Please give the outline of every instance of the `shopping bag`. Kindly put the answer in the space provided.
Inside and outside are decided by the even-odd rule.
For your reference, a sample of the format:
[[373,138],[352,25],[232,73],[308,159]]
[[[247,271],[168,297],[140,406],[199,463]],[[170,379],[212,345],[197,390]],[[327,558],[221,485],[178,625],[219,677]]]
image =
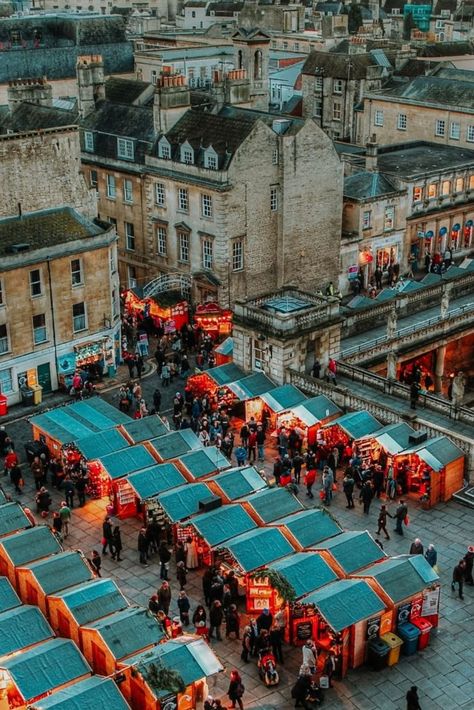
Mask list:
[[408,515],[406,515],[404,519],[404,522],[406,526],[408,526],[410,521]]
[[319,687],[322,689],[328,689],[329,687],[329,677],[326,675],[321,675],[319,682]]
[[320,490],[319,495],[320,499],[323,500],[325,499],[325,494],[324,490]]

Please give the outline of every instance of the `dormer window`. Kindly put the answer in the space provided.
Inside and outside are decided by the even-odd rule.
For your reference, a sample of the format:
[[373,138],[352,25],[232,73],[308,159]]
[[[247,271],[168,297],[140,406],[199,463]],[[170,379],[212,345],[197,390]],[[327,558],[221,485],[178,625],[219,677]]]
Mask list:
[[187,142],[181,146],[180,152],[181,158],[181,162],[189,165],[194,164],[194,151],[190,144]]
[[126,160],[134,160],[134,144],[133,140],[122,138],[117,138],[117,157]]
[[214,170],[218,170],[218,158],[217,154],[213,148],[209,147],[204,154],[204,166],[209,169]]
[[84,150],[88,152],[93,152],[94,150],[94,136],[93,132],[89,131],[85,131],[84,134]]
[[171,157],[171,148],[169,143],[166,138],[165,139],[164,137],[160,139],[158,146],[158,156],[161,158],[166,159],[170,159]]

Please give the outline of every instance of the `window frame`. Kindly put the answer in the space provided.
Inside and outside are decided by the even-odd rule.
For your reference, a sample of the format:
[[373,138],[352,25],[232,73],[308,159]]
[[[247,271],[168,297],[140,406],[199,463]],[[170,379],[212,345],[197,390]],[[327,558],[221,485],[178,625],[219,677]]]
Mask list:
[[[440,197],[446,197],[450,195],[451,193],[452,186],[451,184],[451,180],[442,180],[441,183],[440,193]],[[446,186],[448,187],[447,191],[445,191]]]
[[[460,140],[461,132],[461,124],[458,122],[451,122],[450,125],[450,130],[449,135],[450,139],[455,140]],[[457,127],[457,130],[452,131],[454,127]],[[457,131],[457,135],[455,134]]]
[[446,133],[446,120],[442,119],[436,119],[435,122],[435,137],[445,137]]
[[333,102],[333,120],[338,121],[342,120],[342,103],[338,102]]
[[133,204],[133,181],[128,178],[123,178],[123,202],[127,204]]
[[117,137],[117,158],[122,160],[133,161],[135,158],[135,142],[133,139],[121,137]]
[[212,196],[208,193],[201,193],[201,216],[207,219],[213,219],[213,203]]
[[178,211],[188,213],[189,211],[189,193],[188,188],[178,187]]
[[95,148],[95,139],[94,132],[90,131],[84,131],[84,151],[90,153],[94,152]]
[[166,140],[161,139],[159,142],[158,147],[158,157],[163,159],[166,160],[170,160],[171,158],[171,147],[168,141]]
[[116,200],[116,194],[117,190],[116,181],[115,175],[110,174],[112,173],[106,173],[106,197],[111,200]]
[[386,205],[384,211],[384,231],[392,231],[395,227],[395,205]]
[[[10,352],[11,350],[9,335],[8,323],[0,324],[0,355],[0,356],[4,355]],[[5,335],[1,335],[1,330],[3,327],[5,330]],[[2,349],[2,342],[4,341],[6,346],[5,349]]]
[[244,267],[244,239],[236,239],[232,241],[232,260],[231,264],[232,268],[232,272],[236,272],[243,271]]
[[[129,288],[134,288],[136,287],[138,282],[136,272],[136,267],[132,265],[128,265],[127,270],[127,279]],[[132,275],[133,272],[133,277]]]
[[383,109],[376,109],[374,113],[374,126],[377,127],[383,127],[384,125],[384,113]]
[[124,226],[125,248],[127,251],[134,252],[136,251],[136,245],[134,228],[134,224],[124,220]]
[[[2,394],[9,393],[13,392],[13,368],[5,368],[0,370],[0,391]],[[3,373],[9,373],[8,380],[6,380],[2,377]],[[9,385],[5,386],[4,381],[9,381]]]
[[98,191],[98,171],[92,168],[89,172],[89,180],[90,188],[95,190]]
[[159,207],[166,207],[166,187],[164,183],[158,182],[155,185],[155,204]]
[[6,305],[5,294],[4,283],[2,278],[0,278],[0,308],[4,307]]
[[182,230],[177,229],[178,255],[178,262],[188,264],[190,263],[190,236],[189,232]]
[[[71,280],[71,284],[72,288],[84,285],[83,270],[83,266],[81,258],[75,258],[70,260]],[[73,265],[76,261],[79,265],[79,269],[74,270]],[[74,281],[74,275],[79,273],[79,281]]]
[[468,125],[466,131],[466,141],[469,142],[474,142],[474,125]]
[[[29,275],[30,297],[35,298],[41,297],[43,294],[43,289],[41,269],[34,269],[29,271]],[[36,272],[39,276],[38,280],[34,281],[32,279],[32,275]],[[34,294],[34,286],[39,284],[39,292]]]
[[407,129],[407,114],[401,113],[400,112],[397,116],[397,130],[404,131],[408,130]]
[[[48,336],[47,329],[46,316],[45,312],[40,314],[33,314],[32,317],[33,341],[34,345],[40,345],[44,343],[48,342]],[[35,319],[39,319],[37,318],[42,318],[42,325],[35,325]],[[43,337],[41,339],[37,339],[37,333],[42,333]]]
[[167,255],[167,250],[168,230],[165,225],[157,225],[156,230],[156,235],[157,253],[159,256],[166,257]]
[[372,228],[372,210],[363,210],[362,213],[362,228],[363,230],[367,230]]
[[427,185],[427,199],[430,200],[436,199],[438,196],[438,183],[432,182]]
[[[72,327],[73,333],[81,332],[87,330],[88,326],[87,321],[87,310],[85,300],[71,305],[73,306],[71,307],[72,313]],[[79,306],[83,306],[83,313],[74,315],[74,309]],[[76,328],[76,319],[83,318],[83,322],[79,328]]]
[[279,205],[278,186],[270,186],[270,211],[273,212],[277,212],[279,207]]
[[323,91],[323,77],[321,76],[315,76],[315,81],[314,88],[315,92],[317,91],[318,93]]
[[[457,177],[454,182],[454,186],[455,194],[459,194],[465,191],[465,181],[463,177]],[[462,189],[458,189],[458,184],[460,184]]]
[[424,195],[424,188],[421,186],[414,186],[413,189],[413,203],[419,203],[423,201]]
[[213,240],[206,237],[202,239],[202,265],[204,269],[212,270],[214,261],[213,254]]
[[343,80],[341,79],[334,79],[333,82],[333,94],[338,95],[342,95],[343,91]]

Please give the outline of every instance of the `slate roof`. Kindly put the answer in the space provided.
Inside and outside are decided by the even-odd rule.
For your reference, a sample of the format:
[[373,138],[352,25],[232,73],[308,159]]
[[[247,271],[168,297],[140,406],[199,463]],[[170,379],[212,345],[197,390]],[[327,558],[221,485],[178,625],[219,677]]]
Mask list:
[[275,388],[275,383],[262,372],[259,372],[245,377],[240,380],[228,384],[229,388],[241,402],[258,396]]
[[382,601],[364,580],[348,579],[338,581],[326,586],[319,590],[310,594],[303,599],[303,603],[313,603],[334,631],[339,632],[362,620],[366,619],[384,610],[384,605]]
[[240,367],[234,363],[229,363],[206,370],[206,375],[216,382],[219,385],[225,385],[231,382],[241,379],[245,376],[245,371]]
[[404,422],[391,424],[384,427],[371,436],[390,454],[397,454],[410,446],[409,438],[410,436],[416,433],[414,429]]
[[8,610],[18,606],[22,603],[7,577],[2,576],[0,579],[0,613]]
[[115,612],[123,610],[128,607],[128,603],[115,582],[113,580],[105,578],[101,579],[99,578],[52,594],[52,597],[62,599],[71,612],[78,625],[84,625]]
[[327,512],[321,509],[309,509],[280,518],[273,522],[272,525],[285,527],[291,533],[302,548],[309,548],[324,540],[326,540],[340,534],[342,529]]
[[231,500],[235,500],[248,495],[253,492],[267,488],[267,483],[253,466],[246,466],[238,468],[233,468],[220,473],[207,480],[212,481],[216,481],[225,496]]
[[14,533],[1,539],[0,544],[5,550],[14,565],[19,566],[34,560],[61,552],[62,547],[47,525],[38,525],[34,527],[20,532]]
[[318,553],[300,552],[270,564],[269,569],[279,572],[288,582],[293,587],[297,599],[332,582],[339,578],[336,574],[322,557]]
[[317,549],[329,551],[346,575],[349,575],[358,570],[386,557],[386,555],[377,544],[367,531],[358,531],[356,532],[345,532],[330,539],[317,544]]
[[368,67],[379,65],[374,57],[370,52],[362,54],[355,54],[351,55],[316,51],[312,51],[306,60],[302,70],[303,74],[315,75],[317,68],[322,69],[325,77],[329,77],[347,79],[348,73],[348,66],[350,62],[350,73],[351,79],[366,79]]
[[34,606],[23,605],[0,614],[0,656],[11,654],[32,645],[53,637],[54,633],[44,616],[38,608]]
[[464,457],[464,452],[458,447],[446,436],[439,436],[428,440],[419,445],[406,450],[406,453],[416,452],[419,457],[435,471],[439,471],[445,466],[455,461],[460,458]]
[[288,410],[304,402],[307,398],[298,388],[290,384],[286,384],[275,388],[267,392],[262,394],[262,400],[276,413]]
[[324,429],[336,425],[340,426],[351,438],[356,439],[366,436],[382,428],[380,422],[367,411],[357,411],[348,413],[329,423],[323,426]]
[[423,43],[420,48],[419,56],[426,57],[433,57],[456,56],[471,54],[473,53],[473,47],[470,42],[462,41],[456,41],[452,42]]
[[154,448],[160,458],[164,460],[168,460],[177,458],[189,452],[202,448],[202,444],[194,432],[190,429],[182,429],[184,430],[174,431],[150,441],[150,445]]
[[381,172],[394,174],[401,179],[410,179],[425,175],[431,171],[436,172],[464,166],[474,166],[474,154],[473,150],[424,141],[413,141],[380,148],[378,154],[378,166]]
[[0,136],[11,132],[18,133],[42,130],[59,127],[77,125],[78,120],[77,113],[52,107],[46,107],[31,103],[26,102],[22,102],[13,107],[13,111],[7,110],[0,113]]
[[401,192],[386,176],[379,172],[364,171],[344,177],[344,184],[343,191],[344,197],[359,201],[362,201],[373,198]]
[[456,12],[457,4],[457,0],[438,0],[434,6],[434,14],[441,14],[441,10],[448,10],[452,13]]
[[163,463],[132,473],[127,480],[134,490],[140,500],[145,500],[148,498],[153,497],[163,492],[186,484],[187,480],[184,476],[173,463]]
[[105,84],[105,94],[106,100],[115,103],[128,104],[141,103],[141,98],[147,97],[150,92],[152,98],[154,91],[153,84],[135,79],[129,79],[117,77],[109,77]]
[[403,556],[390,558],[367,568],[361,572],[355,574],[359,577],[371,577],[376,580],[395,604],[422,592],[430,585],[438,581],[439,577],[423,556],[419,555],[412,556],[402,555]]
[[257,527],[256,523],[253,520],[242,505],[225,505],[225,506],[203,514],[193,517],[192,522],[193,526],[210,547],[218,546],[228,540]]
[[265,523],[269,523],[292,513],[298,512],[304,508],[299,500],[285,488],[277,487],[264,490],[253,494],[245,500],[248,504]]
[[135,444],[155,438],[170,432],[159,416],[152,415],[138,420],[131,420],[127,423],[122,425],[122,429],[127,433]]
[[32,706],[31,710],[96,710],[102,708],[109,710],[130,710],[130,707],[118,688],[117,684],[110,678],[103,678],[99,676],[93,676],[53,693]]
[[73,551],[66,551],[26,565],[24,567],[32,572],[44,594],[50,594],[58,591],[94,578],[93,573],[79,552]]
[[455,76],[451,77],[447,76],[450,70],[446,69],[443,75],[418,76],[406,84],[394,84],[379,95],[402,101],[420,103],[424,105],[449,106],[460,109],[465,109],[473,111],[474,99],[474,84],[471,78],[465,78],[461,79]]
[[150,615],[147,609],[139,607],[131,607],[122,611],[117,612],[85,626],[86,630],[93,629],[98,632],[116,660],[129,656],[148,646],[157,644],[163,639],[164,634],[155,617]]
[[11,502],[13,503],[5,503],[4,505],[0,505],[0,536],[6,535],[21,529],[26,528],[31,526],[31,523],[25,514],[23,509],[19,503]]
[[400,68],[395,71],[396,76],[407,77],[414,77],[424,75],[437,65],[437,62],[428,62],[413,58],[409,58],[403,62]]
[[302,404],[292,407],[293,414],[308,426],[312,426],[328,418],[337,414],[342,414],[342,410],[324,395],[319,395],[312,398],[305,400]]

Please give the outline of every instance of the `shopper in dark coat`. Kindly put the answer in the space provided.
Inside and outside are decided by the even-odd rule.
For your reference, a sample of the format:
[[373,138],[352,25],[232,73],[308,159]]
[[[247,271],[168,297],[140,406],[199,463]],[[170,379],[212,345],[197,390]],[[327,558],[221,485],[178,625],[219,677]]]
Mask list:
[[343,491],[346,497],[347,503],[346,508],[354,508],[353,494],[355,482],[352,473],[352,469],[349,467],[346,471],[343,480]]
[[226,638],[229,638],[230,634],[234,633],[236,639],[240,639],[240,617],[238,613],[237,608],[235,604],[231,604],[226,614]]
[[465,571],[465,564],[464,560],[460,560],[458,564],[454,567],[453,571],[453,575],[452,579],[451,588],[454,592],[456,583],[458,584],[459,596],[460,600],[464,600],[463,591],[463,587]]
[[423,555],[424,551],[424,548],[419,538],[416,538],[414,542],[412,543],[410,547],[409,554],[414,555]]
[[181,561],[177,563],[176,573],[177,579],[177,580],[180,586],[180,590],[182,591],[185,587],[187,582],[186,570],[185,565],[183,561]]
[[146,567],[148,566],[147,562],[148,542],[145,528],[141,528],[138,537],[138,545],[139,559],[140,563]]
[[223,622],[224,618],[224,613],[221,602],[219,600],[215,600],[212,604],[210,610],[210,623],[209,638],[213,638],[213,632],[215,629],[215,636],[216,640],[220,641],[222,640],[221,633],[221,626]]
[[116,525],[113,530],[112,537],[113,551],[112,555],[112,559],[119,561],[122,561],[120,554],[123,548],[121,536],[120,526]]
[[171,589],[168,582],[164,580],[158,590],[157,593],[159,605],[166,615],[168,615],[169,609],[171,602]]
[[303,706],[306,710],[311,710],[312,705],[308,704],[306,701],[309,695],[311,688],[311,677],[308,675],[302,675],[297,678],[296,682],[291,691],[291,696],[295,701],[295,708]]
[[210,607],[211,598],[210,600],[211,594],[211,590],[212,582],[215,572],[213,567],[207,569],[204,573],[202,578],[202,582],[203,594],[206,606]]
[[189,626],[189,618],[190,602],[184,590],[182,590],[177,601],[178,608],[180,613],[180,619],[183,626]]
[[400,500],[394,516],[396,520],[396,526],[394,531],[403,536],[403,532],[402,525],[406,518],[408,513],[408,509],[406,505],[403,500]]
[[387,510],[385,505],[382,505],[379,512],[378,521],[378,526],[377,535],[379,535],[381,531],[383,531],[387,540],[390,539],[387,529],[386,524],[387,526],[387,516],[391,518],[393,517]]
[[113,552],[114,554],[113,545],[113,534],[112,525],[109,517],[107,516],[104,521],[102,527],[102,554],[105,555],[107,554],[107,546],[113,556]]
[[243,710],[242,698],[245,690],[240,675],[237,670],[233,670],[230,675],[230,682],[229,687],[227,693],[231,702],[230,708],[235,708],[237,703],[240,709]]
[[464,556],[465,568],[464,573],[466,585],[467,584],[471,586],[474,584],[473,575],[474,550],[474,546],[469,546],[466,555]]
[[20,467],[18,465],[14,465],[10,470],[10,479],[12,484],[15,488],[16,493],[21,494],[22,492],[22,488],[21,484],[22,480],[22,475]]
[[368,515],[369,513],[371,503],[374,495],[373,488],[371,482],[368,480],[364,482],[364,483],[360,492],[360,496],[359,496],[363,503],[363,510],[364,514]]
[[422,710],[420,705],[416,686],[411,686],[411,689],[407,692],[406,696],[407,706],[407,710]]
[[168,580],[168,566],[171,559],[171,553],[165,541],[161,541],[158,552],[160,561],[160,578],[164,580]]
[[273,616],[268,608],[265,608],[259,616],[257,617],[256,622],[258,633],[263,629],[269,631],[272,625],[273,621]]
[[272,649],[274,655],[277,662],[283,663],[282,642],[282,636],[280,628],[277,624],[273,624],[270,631],[269,635],[269,639]]

